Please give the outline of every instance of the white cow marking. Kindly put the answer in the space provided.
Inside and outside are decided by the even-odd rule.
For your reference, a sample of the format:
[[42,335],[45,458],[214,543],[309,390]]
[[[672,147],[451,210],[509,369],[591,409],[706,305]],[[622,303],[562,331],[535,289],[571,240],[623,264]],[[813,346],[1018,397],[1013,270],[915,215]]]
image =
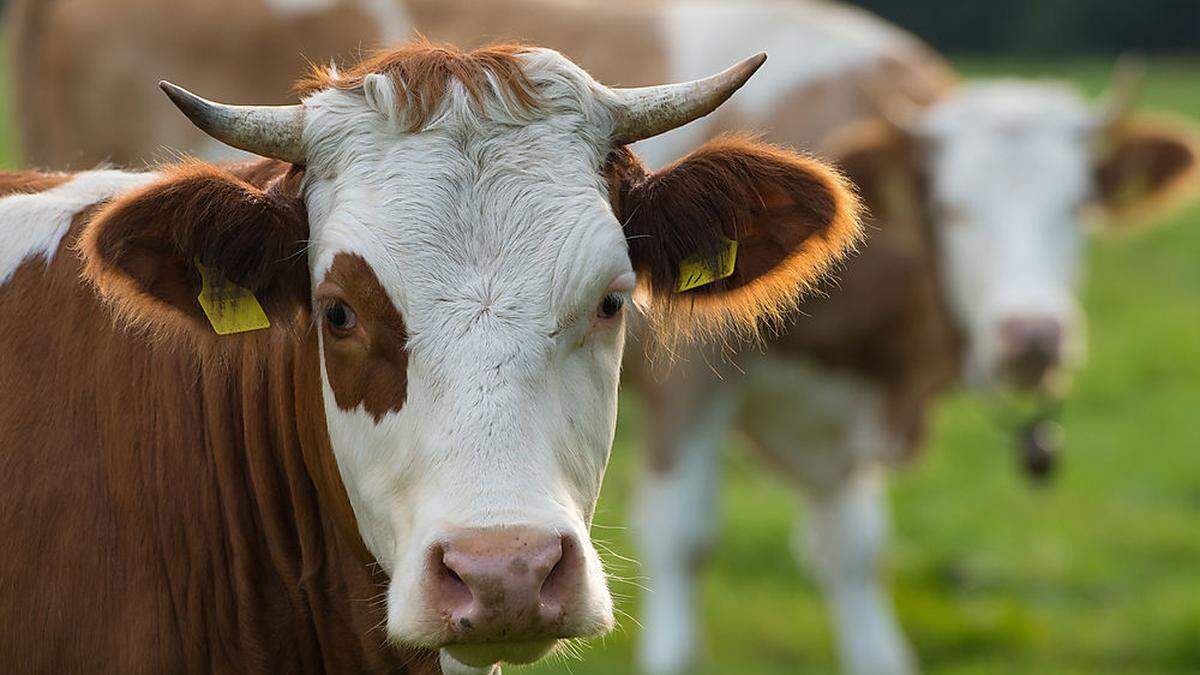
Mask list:
[[0,221],[6,225],[0,229],[0,286],[6,283],[22,262],[33,256],[43,256],[48,263],[57,251],[62,238],[68,230],[75,215],[88,206],[110,198],[120,193],[146,185],[159,177],[153,173],[132,173],[113,170],[98,170],[78,174],[66,183],[38,193],[10,195],[0,199]]

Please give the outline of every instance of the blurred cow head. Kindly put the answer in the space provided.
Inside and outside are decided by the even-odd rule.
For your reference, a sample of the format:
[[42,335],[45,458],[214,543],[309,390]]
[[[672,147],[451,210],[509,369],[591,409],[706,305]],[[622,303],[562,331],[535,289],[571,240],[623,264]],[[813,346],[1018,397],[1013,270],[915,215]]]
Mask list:
[[930,223],[948,307],[967,335],[966,377],[976,385],[1002,383],[1023,388],[1052,390],[1066,383],[1065,375],[1082,360],[1085,348],[1084,322],[1078,296],[1089,219],[1120,223],[1149,218],[1151,206],[1156,210],[1176,202],[1194,182],[1200,145],[1194,129],[1128,113],[1136,78],[1125,68],[1105,105],[1092,108],[1077,91],[1065,84],[1011,80],[964,85],[936,104],[921,110],[882,105],[884,119],[848,132],[839,141],[839,154],[853,177],[876,185],[904,183],[920,195],[907,212]]
[[[194,258],[256,293],[271,312],[278,294],[303,296],[317,334],[325,427],[362,541],[390,576],[386,632],[393,642],[442,649],[446,665],[537,660],[561,638],[600,634],[612,626],[612,604],[589,530],[614,432],[624,306],[636,289],[667,332],[687,326],[748,328],[764,314],[779,313],[857,239],[856,200],[841,178],[818,162],[738,138],[714,142],[660,172],[649,173],[624,145],[680,126],[715,109],[762,65],[761,55],[704,81],[634,90],[606,89],[555,51],[532,48],[494,48],[471,53],[420,45],[377,56],[349,71],[318,70],[303,84],[301,105],[267,108],[220,105],[164,84],[171,97],[198,126],[228,144],[295,164],[287,178],[263,190],[212,167],[189,167],[109,206],[96,220],[90,252],[94,278],[138,321],[182,324],[202,332],[186,282]],[[681,293],[674,285],[685,259],[712,267],[732,239],[739,247],[731,276]],[[286,260],[306,257],[309,265],[302,284],[292,289],[275,273]]]

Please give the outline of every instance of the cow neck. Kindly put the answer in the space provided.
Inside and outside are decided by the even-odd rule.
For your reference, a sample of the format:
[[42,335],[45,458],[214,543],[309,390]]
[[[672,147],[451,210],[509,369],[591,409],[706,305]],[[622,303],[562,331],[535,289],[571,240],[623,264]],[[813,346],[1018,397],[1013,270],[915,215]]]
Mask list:
[[[380,626],[384,620],[382,596],[388,580],[363,543],[328,437],[321,375],[318,333],[308,306],[303,306],[287,321],[278,321],[269,329],[230,338],[234,344],[218,350],[220,364],[208,369],[202,357],[199,364],[203,408],[208,418],[210,457],[230,455],[237,478],[221,485],[236,484],[253,500],[253,521],[225,523],[228,529],[258,528],[260,564],[269,565],[285,588],[301,591],[317,639],[326,658],[326,670],[390,670],[406,663],[412,673],[429,671],[431,654],[423,652],[396,653],[383,646]],[[234,173],[261,188],[273,182],[297,190],[302,182],[294,169],[284,177],[261,165],[251,165]],[[328,653],[343,654],[346,639],[358,640],[363,662],[328,662]],[[222,439],[219,429],[229,430]]]

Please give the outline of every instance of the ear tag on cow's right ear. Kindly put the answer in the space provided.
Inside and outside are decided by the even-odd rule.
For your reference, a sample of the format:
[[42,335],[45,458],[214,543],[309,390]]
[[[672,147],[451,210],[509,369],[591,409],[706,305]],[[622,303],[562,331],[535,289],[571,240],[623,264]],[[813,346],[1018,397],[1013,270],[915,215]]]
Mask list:
[[221,336],[269,328],[270,323],[263,309],[253,294],[248,290],[224,279],[217,273],[196,261],[196,265],[201,275],[202,286],[198,299],[200,304],[215,332]]
[[731,276],[735,269],[738,245],[736,240],[726,239],[724,248],[717,258],[715,268],[701,255],[692,256],[680,262],[675,292],[681,293],[710,284],[714,282]]

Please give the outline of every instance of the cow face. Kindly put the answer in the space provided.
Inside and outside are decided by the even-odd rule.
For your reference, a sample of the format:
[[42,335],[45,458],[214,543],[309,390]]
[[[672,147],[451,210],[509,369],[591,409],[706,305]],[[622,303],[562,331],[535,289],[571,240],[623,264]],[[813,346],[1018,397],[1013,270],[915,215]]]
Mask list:
[[1088,228],[1098,220],[1113,222],[1148,218],[1147,207],[1158,209],[1180,202],[1192,181],[1198,148],[1193,132],[1183,127],[1089,106],[1075,90],[1059,84],[1005,81],[965,86],[929,108],[849,131],[840,141],[840,151],[855,178],[880,195],[894,195],[902,183],[918,192],[916,211],[930,223],[946,304],[966,335],[965,371],[968,381],[978,385],[1004,384],[1054,391],[1085,354],[1084,322],[1078,298]]
[[938,241],[947,299],[969,337],[967,377],[983,382],[999,379],[1025,386],[1037,386],[1061,367],[1071,367],[1081,359],[1084,345],[1082,316],[1077,297],[1085,231],[1081,215],[1094,194],[1092,149],[1096,125],[1093,113],[1075,92],[1051,85],[1013,82],[968,87],[926,113],[919,130],[926,147],[930,212]]
[[[749,77],[761,59],[702,82],[642,90],[605,89],[556,52],[528,49],[496,49],[467,54],[421,46],[372,60],[347,73],[317,72],[301,107],[265,110],[219,106],[174,90],[173,97],[202,127],[232,143],[304,164],[289,175],[297,194],[289,200],[286,180],[264,190],[201,168],[108,206],[93,225],[93,276],[121,276],[143,286],[170,275],[144,269],[157,250],[177,247],[246,287],[272,293],[271,265],[238,262],[266,250],[274,261],[307,254],[305,310],[317,335],[319,379],[328,440],[363,543],[389,576],[387,634],[395,643],[444,649],[443,664],[451,668],[536,660],[561,638],[600,634],[612,626],[612,604],[589,530],[613,436],[624,319],[635,291],[660,332],[751,330],[761,317],[780,313],[857,238],[856,202],[840,178],[812,160],[749,141],[724,138],[660,172],[649,174],[623,144],[662,131],[713,108]],[[272,222],[273,242],[220,240],[194,213],[200,182],[243,210],[235,220]],[[735,242],[739,252],[728,277],[683,293],[675,286],[682,267],[713,269]],[[151,235],[163,222],[184,221],[187,234]],[[127,249],[147,250],[136,265],[122,263]],[[289,227],[302,212],[303,234]]]

